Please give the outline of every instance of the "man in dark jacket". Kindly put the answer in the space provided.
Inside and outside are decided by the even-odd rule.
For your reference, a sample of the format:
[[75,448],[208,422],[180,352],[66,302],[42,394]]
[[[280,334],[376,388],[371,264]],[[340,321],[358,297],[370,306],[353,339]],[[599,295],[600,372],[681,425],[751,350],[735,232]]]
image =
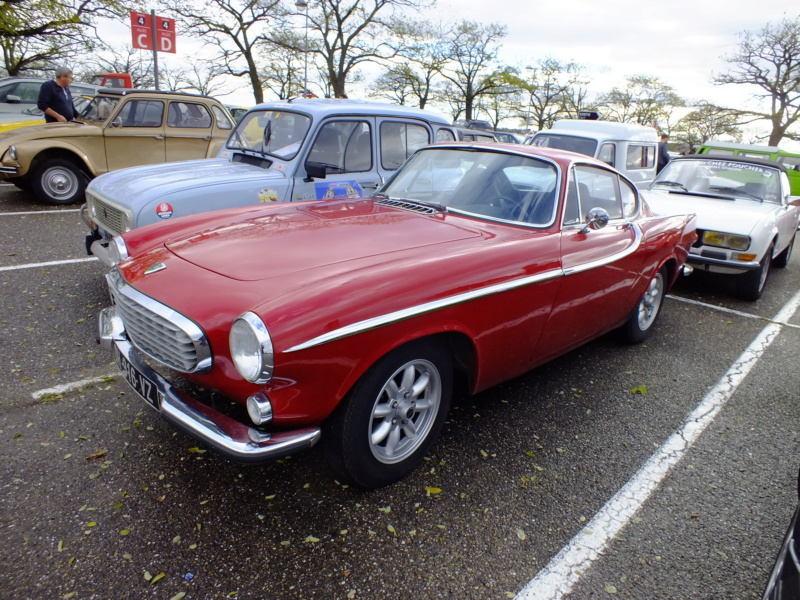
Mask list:
[[660,140],[658,151],[657,166],[657,172],[658,174],[666,165],[670,160],[670,157],[668,151],[668,143],[667,145],[668,138],[668,134],[662,134]]
[[73,71],[66,67],[58,67],[55,72],[55,79],[43,84],[40,90],[37,106],[44,114],[46,123],[72,121],[77,115],[73,102],[69,86],[73,79]]

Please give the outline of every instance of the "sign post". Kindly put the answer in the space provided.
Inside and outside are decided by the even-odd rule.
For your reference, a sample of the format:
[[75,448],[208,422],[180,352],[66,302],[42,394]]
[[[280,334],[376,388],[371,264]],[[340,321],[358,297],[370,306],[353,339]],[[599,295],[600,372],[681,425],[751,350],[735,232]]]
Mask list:
[[155,89],[159,89],[157,52],[163,52],[176,53],[175,19],[156,17],[154,10],[149,14],[134,11],[130,11],[132,38],[132,44],[135,49],[153,50],[154,76]]

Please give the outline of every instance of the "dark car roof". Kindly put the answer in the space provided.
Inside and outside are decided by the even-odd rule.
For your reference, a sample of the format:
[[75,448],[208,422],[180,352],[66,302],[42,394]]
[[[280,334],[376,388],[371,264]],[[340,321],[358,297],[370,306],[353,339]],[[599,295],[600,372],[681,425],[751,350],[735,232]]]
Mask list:
[[785,173],[788,171],[783,164],[772,161],[747,157],[731,156],[720,156],[704,154],[693,154],[691,155],[679,156],[671,159],[670,162],[690,160],[698,160],[740,163],[752,164],[775,169]]

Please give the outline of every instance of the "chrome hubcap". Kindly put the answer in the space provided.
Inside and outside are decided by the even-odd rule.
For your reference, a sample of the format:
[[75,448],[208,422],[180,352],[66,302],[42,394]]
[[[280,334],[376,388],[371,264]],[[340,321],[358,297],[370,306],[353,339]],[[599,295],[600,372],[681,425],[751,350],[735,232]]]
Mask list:
[[379,461],[385,464],[395,464],[409,457],[426,439],[435,421],[439,410],[441,398],[441,377],[435,366],[427,360],[413,360],[400,367],[384,385],[377,398],[372,410],[372,416],[369,427],[369,443],[372,454]]
[[42,177],[42,187],[50,197],[57,199],[69,198],[75,194],[79,185],[78,180],[74,173],[59,167],[55,167],[45,171]]
[[650,283],[647,291],[639,304],[638,317],[638,323],[641,330],[646,330],[651,326],[655,319],[662,299],[664,288],[663,276],[659,272]]

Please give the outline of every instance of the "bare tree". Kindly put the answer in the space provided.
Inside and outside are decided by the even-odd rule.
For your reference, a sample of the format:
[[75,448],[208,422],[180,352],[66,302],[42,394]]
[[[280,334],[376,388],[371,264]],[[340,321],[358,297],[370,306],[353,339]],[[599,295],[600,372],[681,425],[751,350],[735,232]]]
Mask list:
[[119,18],[125,13],[123,3],[117,0],[16,0],[0,3],[0,47],[3,53],[3,68],[8,75],[37,74],[50,70],[58,63],[62,63],[73,58],[92,46],[97,37],[94,28],[96,19],[100,17]]
[[586,83],[582,67],[573,62],[563,63],[553,58],[539,59],[535,66],[529,66],[518,76],[511,77],[510,82],[522,90],[520,106],[516,116],[524,120],[527,128],[532,127],[538,130],[550,128],[557,119],[568,116],[566,107],[575,100],[573,88]]
[[725,59],[734,66],[728,73],[717,76],[713,82],[720,84],[734,84],[760,87],[764,91],[755,97],[769,101],[769,111],[742,110],[736,111],[742,116],[751,118],[747,122],[766,120],[772,125],[767,144],[775,146],[785,137],[795,141],[800,140],[800,132],[789,130],[800,120],[800,16],[793,19],[784,19],[776,25],[767,24],[758,34],[746,31],[741,34],[738,48],[735,54]]
[[447,65],[439,72],[447,79],[463,98],[465,119],[469,120],[473,118],[473,112],[477,99],[483,94],[503,85],[505,81],[503,74],[496,67],[495,62],[499,48],[498,43],[506,34],[505,26],[494,24],[482,25],[478,23],[464,20],[454,26],[449,33],[447,39]]
[[124,46],[120,49],[101,41],[95,51],[88,55],[84,55],[80,67],[75,74],[78,80],[90,81],[93,76],[100,73],[127,73],[131,75],[133,87],[138,88],[152,88],[154,84],[152,53],[135,49],[128,45]]
[[274,31],[273,42],[296,52],[305,52],[314,57],[314,62],[324,66],[326,78],[333,94],[338,97],[346,96],[347,83],[353,81],[359,65],[391,59],[397,55],[398,49],[391,34],[395,11],[408,8],[417,9],[429,6],[431,0],[313,0],[308,2],[307,12],[298,12],[293,15],[307,17],[309,36],[307,46],[305,36],[301,38],[287,29]]
[[303,94],[304,83],[303,78],[303,69],[300,58],[295,51],[279,46],[268,44],[262,53],[266,63],[261,67],[260,78],[263,88],[270,91],[279,99],[287,99]]
[[685,144],[689,153],[697,146],[724,135],[734,137],[737,141],[741,139],[742,135],[735,112],[728,109],[724,109],[702,100],[695,106],[693,110],[680,119],[672,131],[673,136],[676,140]]
[[656,77],[638,75],[627,78],[625,88],[614,88],[608,93],[600,96],[596,103],[606,119],[651,126],[669,131],[663,124],[668,123],[674,109],[685,105],[685,101],[675,92],[673,88]]
[[158,0],[164,10],[178,21],[182,33],[200,38],[206,43],[214,47],[218,53],[216,59],[220,64],[221,72],[237,77],[248,77],[257,103],[263,102],[263,92],[256,61],[257,51],[268,38],[268,22],[282,18],[285,13],[280,0]]

